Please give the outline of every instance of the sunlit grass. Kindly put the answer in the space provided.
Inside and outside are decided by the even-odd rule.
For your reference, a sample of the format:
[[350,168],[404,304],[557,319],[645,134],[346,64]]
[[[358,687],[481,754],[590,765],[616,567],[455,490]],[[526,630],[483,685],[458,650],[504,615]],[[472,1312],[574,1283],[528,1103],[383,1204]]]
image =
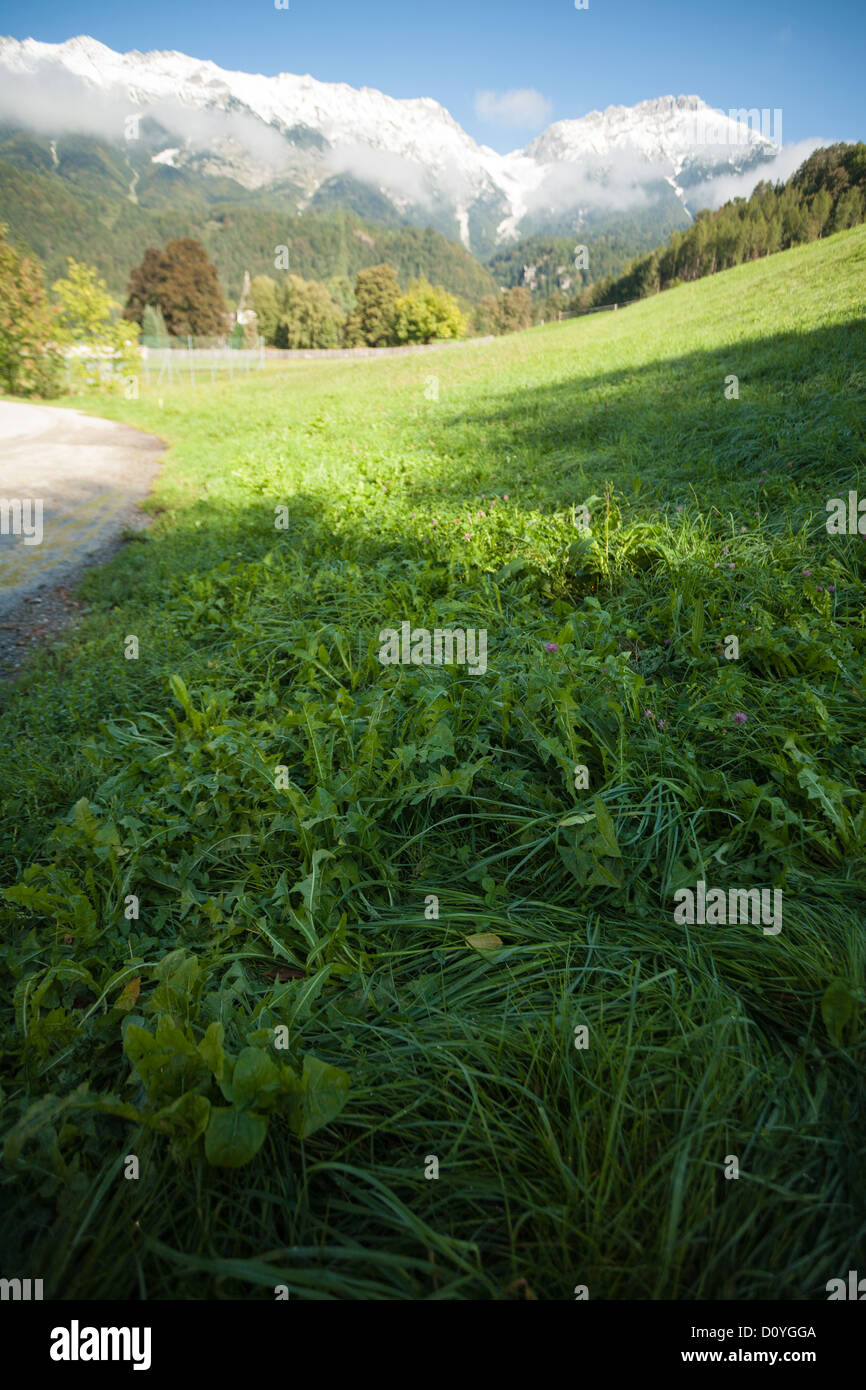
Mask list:
[[[3,1172],[3,1270],[45,1278],[46,1297],[271,1297],[278,1283],[300,1298],[571,1299],[582,1283],[594,1298],[813,1298],[855,1262],[865,1232],[862,1089],[866,788],[863,537],[826,535],[826,500],[864,486],[864,227],[617,311],[415,358],[301,363],[212,388],[208,382],[83,404],[164,435],[171,450],[154,494],[154,529],[85,584],[92,610],[73,643],[58,649],[6,696],[4,882],[15,884],[28,864],[52,865],[53,913],[3,905],[5,1128],[46,1092],[67,1097],[79,1083],[132,1100],[111,980],[134,965],[150,998],[155,963],[178,946],[197,957],[207,984],[185,1015],[195,1036],[220,1018],[233,1051],[287,1020],[293,1044],[350,1071],[353,1090],[340,1118],[301,1144],[276,1118],[258,1158],[236,1174],[169,1156],[163,1136],[89,1110],[41,1128]],[[783,887],[784,930],[675,925],[672,891],[701,879],[725,887]],[[487,628],[488,672],[379,665],[378,631],[401,624]],[[118,829],[121,852],[55,825],[81,796]],[[203,724],[197,732],[169,692],[169,674],[180,673]],[[598,797],[614,823],[620,868],[600,850]],[[840,1032],[821,1013],[834,980],[850,1003]],[[95,908],[95,926],[75,926],[75,891]],[[493,953],[466,946],[478,932],[501,939]],[[122,1158],[140,1156],[140,1180],[123,1180]],[[124,920],[126,894],[140,897],[141,920]],[[572,523],[584,503],[592,515],[589,537]],[[139,659],[123,659],[126,635],[138,635]],[[291,791],[274,788],[275,767],[287,767]],[[739,659],[724,659],[727,635],[739,637]],[[439,1157],[439,1179],[423,1177],[429,1154]],[[274,528],[275,507],[286,505],[289,530]],[[591,884],[594,860],[615,877]]]

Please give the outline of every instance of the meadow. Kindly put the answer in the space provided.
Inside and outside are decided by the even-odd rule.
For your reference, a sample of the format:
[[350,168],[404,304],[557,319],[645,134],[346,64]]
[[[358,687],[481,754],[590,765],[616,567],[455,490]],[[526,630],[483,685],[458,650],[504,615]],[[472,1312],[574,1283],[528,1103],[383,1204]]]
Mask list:
[[[140,398],[65,401],[160,434],[170,447],[151,502],[155,524],[84,583],[88,613],[74,637],[44,656],[2,696],[2,1170],[2,1271],[44,1278],[46,1298],[272,1298],[280,1285],[295,1299],[574,1299],[814,1299],[862,1258],[866,1221],[865,989],[866,811],[864,536],[827,533],[827,500],[865,489],[866,226],[605,313],[406,358],[298,362],[237,380],[144,390]],[[402,624],[487,630],[487,670],[380,663],[379,631]],[[783,929],[674,921],[675,893],[697,884],[783,890]]]

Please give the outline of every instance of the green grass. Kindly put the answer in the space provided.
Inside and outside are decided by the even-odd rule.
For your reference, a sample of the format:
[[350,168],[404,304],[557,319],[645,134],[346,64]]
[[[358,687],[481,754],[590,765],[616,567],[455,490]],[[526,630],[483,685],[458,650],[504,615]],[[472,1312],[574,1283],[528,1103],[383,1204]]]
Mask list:
[[[863,1102],[866,802],[864,537],[827,535],[825,502],[864,483],[864,227],[612,312],[416,358],[302,363],[212,388],[209,382],[86,407],[160,433],[172,446],[154,495],[155,527],[85,583],[90,612],[78,633],[8,691],[2,725],[5,793],[3,928],[3,1273],[45,1278],[45,1297],[271,1297],[278,1283],[302,1299],[571,1299],[581,1283],[593,1299],[825,1298],[825,1281],[861,1264],[866,1220],[866,1116]],[[222,1099],[196,1048],[218,1022],[230,1056],[246,1047],[299,1068],[306,1053],[351,1075],[347,1102],[303,1140],[287,1097],[255,1100],[271,1117],[263,1147],[238,1171],[207,1161],[195,1118]],[[488,629],[488,671],[380,666],[378,631],[404,621]],[[673,892],[702,879],[712,886],[783,888],[784,930],[675,924]],[[155,1071],[133,1070],[135,1039],[161,1019],[165,1042]],[[574,530],[572,508],[588,505],[592,536]],[[466,946],[477,932],[501,938],[492,952]],[[289,1054],[271,1046],[278,1024],[289,1024]],[[718,647],[733,632],[741,654],[729,662]],[[129,1153],[141,1161],[138,1181],[122,1177]],[[574,790],[575,766],[588,767],[589,790]],[[439,1180],[424,1179],[427,1155],[439,1156]],[[139,637],[139,659],[123,659],[127,635]],[[140,898],[140,919],[125,920],[127,895]],[[289,507],[289,530],[274,529],[277,505]],[[728,1155],[739,1157],[740,1179],[724,1178]]]

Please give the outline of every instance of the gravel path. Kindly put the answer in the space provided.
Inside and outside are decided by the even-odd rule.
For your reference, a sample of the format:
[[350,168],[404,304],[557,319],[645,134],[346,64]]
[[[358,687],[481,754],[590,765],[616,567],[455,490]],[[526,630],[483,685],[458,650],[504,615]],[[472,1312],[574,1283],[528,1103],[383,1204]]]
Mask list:
[[[123,529],[142,529],[151,519],[136,506],[149,492],[166,445],[159,439],[124,425],[66,409],[0,401],[0,678],[12,676],[24,663],[31,646],[74,622],[79,606],[73,593],[84,568],[105,560],[120,547]],[[40,541],[39,502],[42,506]]]

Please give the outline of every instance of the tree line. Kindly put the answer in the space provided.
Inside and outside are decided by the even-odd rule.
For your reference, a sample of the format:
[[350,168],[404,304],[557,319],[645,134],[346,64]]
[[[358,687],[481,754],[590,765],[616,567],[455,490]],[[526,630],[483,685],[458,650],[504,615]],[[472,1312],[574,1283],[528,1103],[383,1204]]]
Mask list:
[[194,238],[171,239],[163,248],[147,248],[140,264],[131,270],[123,309],[112,297],[96,269],[68,258],[67,273],[47,289],[39,261],[7,240],[6,227],[0,223],[0,387],[14,394],[50,397],[58,394],[63,383],[74,389],[92,382],[96,359],[114,381],[137,370],[140,344],[158,346],[192,338],[251,344],[261,338],[277,347],[308,348],[402,345],[460,338],[471,332],[508,332],[532,323],[532,298],[522,288],[483,298],[470,324],[455,297],[420,276],[402,290],[394,268],[385,263],[360,270],[353,285],[346,277],[331,277],[325,284],[288,274],[279,281],[263,275],[253,279],[243,302],[255,317],[229,312],[216,269],[203,246]]
[[360,270],[353,285],[347,277],[334,276],[324,283],[287,273],[278,280],[266,275],[255,276],[234,325],[226,306],[216,269],[203,246],[193,238],[170,240],[164,249],[148,248],[141,263],[130,274],[124,317],[142,326],[145,342],[165,334],[171,337],[212,337],[231,333],[233,344],[250,346],[260,341],[277,348],[308,349],[419,343],[462,337],[468,327],[456,298],[420,276],[402,291],[393,267],[385,263]]
[[866,143],[833,145],[814,152],[786,183],[759,182],[749,198],[736,197],[715,211],[698,211],[690,228],[672,233],[666,245],[632,261],[620,274],[592,283],[570,302],[570,309],[580,310],[642,298],[748,261],[847,229],[866,220]]
[[324,348],[415,344],[459,338],[465,335],[467,323],[456,298],[439,286],[434,288],[423,276],[411,281],[405,292],[401,290],[395,270],[387,262],[360,270],[353,285],[346,277],[332,277],[326,282],[308,281],[291,274],[279,282],[268,276],[256,276],[251,283],[251,301],[265,342],[279,348]]

